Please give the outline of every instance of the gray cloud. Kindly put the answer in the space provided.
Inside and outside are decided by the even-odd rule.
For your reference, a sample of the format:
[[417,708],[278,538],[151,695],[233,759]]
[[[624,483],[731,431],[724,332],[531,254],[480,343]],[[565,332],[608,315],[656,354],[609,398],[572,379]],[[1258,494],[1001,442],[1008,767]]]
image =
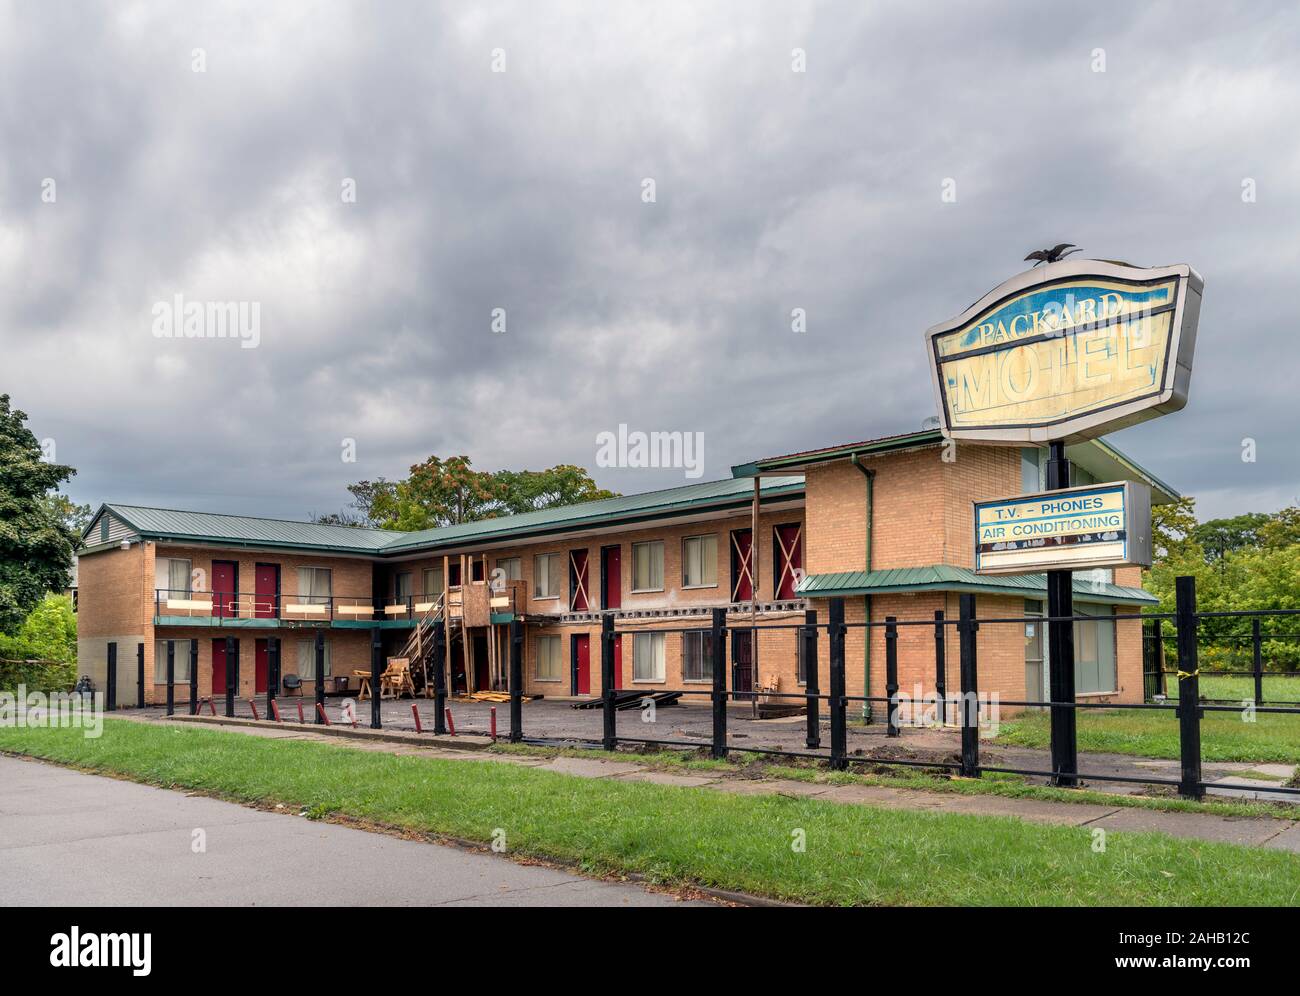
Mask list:
[[[1208,282],[1191,401],[1184,413],[1118,434],[1115,442],[1217,515],[1300,500],[1290,283],[1298,262],[1297,11],[1291,6],[1098,3],[1070,13],[1055,5],[546,3],[125,6],[0,6],[0,384],[79,471],[74,496],[291,516],[342,506],[349,480],[400,473],[430,453],[468,452],[482,468],[595,463],[596,433],[617,427],[704,431],[707,478],[754,457],[914,428],[933,410],[920,334],[1020,268],[1026,250],[1067,239],[1093,255],[1147,264],[1192,262]],[[154,339],[149,309],[179,293],[191,300],[259,300],[262,346]],[[598,471],[602,483],[626,492],[673,485],[681,472]],[[794,307],[807,309],[809,333],[790,333]],[[358,463],[340,462],[341,439],[357,440]],[[509,331],[493,336],[489,316],[505,307]],[[40,202],[42,178],[57,180],[57,203]],[[1241,203],[1242,178],[1257,181],[1258,203]],[[642,178],[656,180],[657,203],[641,203]],[[790,71],[793,48],[807,51],[807,73]],[[1245,437],[1257,440],[1258,462],[1240,461]],[[341,202],[343,178],[356,179],[357,203]],[[940,183],[956,180],[957,203],[941,203]],[[206,50],[207,73],[191,72],[192,49]],[[495,48],[505,49],[507,72],[490,71]],[[1092,72],[1093,49],[1106,50],[1106,73]]]

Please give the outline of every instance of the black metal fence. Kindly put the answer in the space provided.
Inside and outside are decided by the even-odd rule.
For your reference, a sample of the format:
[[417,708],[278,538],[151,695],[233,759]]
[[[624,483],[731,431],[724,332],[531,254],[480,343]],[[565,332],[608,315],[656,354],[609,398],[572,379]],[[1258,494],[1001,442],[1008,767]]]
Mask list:
[[[1150,702],[1078,701],[1074,695],[1074,674],[1052,675],[1053,699],[998,700],[998,706],[1047,709],[1052,716],[1051,767],[1039,769],[989,765],[981,762],[979,732],[981,708],[987,704],[979,691],[977,634],[981,626],[1065,623],[1099,624],[1095,615],[977,617],[975,595],[962,593],[956,620],[936,611],[933,619],[845,622],[845,599],[830,598],[825,622],[810,613],[803,623],[727,626],[725,609],[714,609],[709,630],[714,664],[712,688],[655,688],[655,692],[708,697],[712,706],[712,737],[708,745],[686,740],[619,735],[614,672],[616,628],[612,617],[604,617],[601,646],[603,732],[600,741],[588,743],[612,752],[620,743],[708,749],[715,759],[729,754],[727,701],[749,696],[726,688],[725,650],[728,633],[770,629],[795,629],[804,660],[816,662],[818,640],[826,638],[829,650],[829,689],[821,693],[817,667],[809,667],[803,692],[763,692],[764,696],[803,700],[807,709],[807,732],[804,751],[746,747],[742,751],[824,760],[832,770],[845,770],[852,763],[943,769],[974,779],[988,772],[1047,778],[1056,786],[1077,786],[1082,779],[1173,787],[1185,798],[1201,799],[1208,785],[1202,773],[1201,725],[1206,712],[1239,712],[1241,706],[1204,703],[1199,689],[1198,628],[1205,619],[1260,619],[1300,615],[1300,610],[1264,610],[1257,612],[1196,612],[1194,578],[1178,578],[1176,612],[1114,616],[1115,624],[1171,621],[1177,642],[1177,701]],[[847,751],[848,710],[852,704],[881,704],[887,707],[887,735],[900,737],[899,710],[898,641],[901,628],[918,626],[933,628],[936,659],[936,696],[946,719],[949,707],[955,712],[961,738],[960,761],[906,759],[895,757],[850,757]],[[1079,772],[1076,723],[1061,721],[1087,709],[1154,711],[1169,715],[1178,723],[1180,778]],[[845,676],[845,635],[853,628],[883,629],[886,652],[886,685],[884,696],[847,695]],[[522,627],[515,623],[512,632],[510,663],[510,741],[543,744],[556,741],[525,735],[522,722]],[[946,671],[945,647],[949,630],[954,629],[959,649],[960,691],[954,696],[940,686]],[[1300,788],[1260,783],[1250,790],[1300,798]],[[1300,704],[1291,707],[1255,705],[1254,713],[1300,716]],[[824,704],[829,718],[829,745],[822,744],[820,714]],[[687,632],[657,626],[653,632]],[[1059,742],[1064,730],[1069,742]]]
[[[1271,674],[1261,665],[1262,623],[1290,622],[1300,610],[1285,609],[1233,612],[1197,612],[1194,578],[1178,578],[1175,613],[1096,615],[979,617],[974,594],[960,594],[957,619],[937,610],[932,618],[845,622],[845,599],[830,598],[825,620],[810,610],[802,622],[727,625],[727,609],[713,609],[709,624],[712,684],[672,689],[656,686],[653,693],[708,698],[711,706],[711,736],[708,741],[630,736],[618,730],[619,692],[614,681],[616,625],[612,614],[603,617],[600,646],[602,731],[600,739],[556,739],[524,733],[523,624],[517,619],[511,623],[509,662],[509,741],[539,744],[584,744],[613,751],[620,743],[703,749],[719,760],[728,756],[728,701],[751,701],[756,690],[727,688],[728,637],[743,634],[755,642],[759,630],[793,631],[801,660],[818,662],[820,640],[827,641],[828,687],[822,692],[818,666],[806,666],[802,692],[759,691],[764,698],[793,700],[806,708],[806,732],[802,751],[744,746],[743,752],[818,759],[837,771],[856,763],[946,770],[970,778],[993,772],[1048,779],[1053,785],[1074,786],[1086,780],[1169,786],[1188,798],[1201,799],[1208,787],[1202,772],[1202,721],[1207,713],[1242,711],[1242,704],[1218,704],[1203,697],[1200,686],[1200,627],[1213,619],[1215,626],[1250,624],[1254,643],[1255,698],[1246,702],[1253,714],[1300,716],[1300,704],[1268,705],[1260,693],[1260,681]],[[1149,702],[1078,701],[1072,667],[1051,670],[1051,698],[1011,701],[981,694],[977,634],[982,626],[1064,624],[1067,637],[1075,624],[1092,625],[1113,621],[1114,625],[1137,625],[1144,628],[1144,676]],[[899,637],[903,629],[925,627],[933,632],[935,701],[941,725],[952,718],[960,730],[960,751],[955,760],[849,755],[848,717],[851,706],[885,705],[887,737],[900,737]],[[1178,779],[1079,771],[1076,715],[1089,709],[1157,712],[1177,721],[1180,774]],[[1045,709],[1051,718],[1050,768],[1021,768],[983,764],[979,737],[981,714],[995,702],[998,707]],[[847,695],[845,638],[852,629],[883,630],[886,679],[884,695]],[[447,649],[442,628],[437,627],[431,661],[436,735],[447,733]],[[384,664],[381,630],[372,637],[370,728],[381,728],[380,679]],[[266,718],[279,719],[276,700],[280,687],[280,640],[270,638]],[[225,714],[233,717],[238,677],[238,641],[231,637],[226,644]],[[324,707],[324,646],[318,631],[315,651],[315,723],[328,723]],[[956,637],[960,685],[955,693],[948,688],[948,640]],[[167,645],[167,714],[174,713],[175,652]],[[190,714],[199,711],[195,644],[190,643]],[[1259,782],[1250,791],[1300,798],[1300,789]],[[1171,626],[1174,647],[1167,653],[1159,629]],[[678,629],[655,626],[653,633],[700,632],[700,626]],[[823,743],[821,715],[826,710],[830,742]],[[138,666],[143,673],[142,647]]]

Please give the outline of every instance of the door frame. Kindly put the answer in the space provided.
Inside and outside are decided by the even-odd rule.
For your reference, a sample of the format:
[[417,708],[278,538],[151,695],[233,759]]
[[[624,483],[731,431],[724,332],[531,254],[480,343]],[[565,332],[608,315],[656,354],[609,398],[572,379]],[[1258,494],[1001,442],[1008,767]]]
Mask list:
[[270,616],[259,616],[255,603],[253,615],[256,618],[279,618],[280,614],[282,590],[282,568],[280,563],[264,562],[255,562],[254,591],[254,599],[256,600],[258,594],[257,589],[257,572],[263,568],[272,568],[275,572],[274,608]]
[[[729,593],[731,603],[737,603],[743,601],[756,601],[757,585],[752,527],[746,527],[730,530],[729,537],[730,588]],[[746,600],[737,598],[738,586],[738,570],[740,558],[737,549],[736,537],[747,533],[751,539],[745,558],[748,563],[748,571],[751,588],[750,598]]]
[[[590,579],[589,548],[571,548],[568,553],[569,595],[569,612],[589,612],[591,604],[590,591]],[[579,578],[574,558],[579,554],[583,555],[582,576]],[[579,590],[582,594],[584,604],[581,609],[577,608],[576,600]]]
[[[600,564],[601,592],[600,605],[602,612],[612,609],[621,609],[621,557],[622,543],[605,545],[600,546]],[[608,601],[608,554],[609,550],[619,550],[619,606],[609,606]]]
[[215,585],[215,571],[217,564],[230,565],[233,569],[233,593],[234,601],[229,605],[224,613],[218,613],[222,618],[239,616],[239,610],[238,598],[240,593],[239,574],[239,564],[238,560],[218,559],[211,560],[212,585],[210,583],[211,593],[215,596],[216,592]]
[[[590,651],[591,643],[590,634],[575,633],[570,636],[571,676],[571,696],[591,695],[591,655]],[[587,676],[588,690],[584,692],[579,691],[579,647],[584,640],[586,641],[587,653]]]
[[[792,590],[792,594],[784,598],[780,593],[780,589],[785,573],[782,569],[783,545],[779,539],[780,531],[784,529],[793,529],[797,530],[795,545],[799,550],[800,554],[799,558],[800,564],[795,570],[802,570],[804,535],[803,522],[788,522],[772,526],[773,552],[773,601],[783,601],[799,597],[796,591]],[[797,577],[794,582],[796,589],[798,582]]]

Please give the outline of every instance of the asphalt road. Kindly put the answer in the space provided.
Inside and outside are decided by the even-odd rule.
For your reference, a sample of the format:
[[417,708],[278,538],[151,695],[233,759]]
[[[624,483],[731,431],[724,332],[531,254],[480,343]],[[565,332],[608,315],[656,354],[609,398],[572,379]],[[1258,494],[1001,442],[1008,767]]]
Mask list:
[[[73,771],[37,762],[0,757],[0,904],[9,905],[155,906],[160,905],[275,906],[279,905],[618,906],[695,906],[630,885],[601,882],[547,868],[517,864],[504,857],[411,841]],[[206,850],[194,852],[195,831],[202,831]]]

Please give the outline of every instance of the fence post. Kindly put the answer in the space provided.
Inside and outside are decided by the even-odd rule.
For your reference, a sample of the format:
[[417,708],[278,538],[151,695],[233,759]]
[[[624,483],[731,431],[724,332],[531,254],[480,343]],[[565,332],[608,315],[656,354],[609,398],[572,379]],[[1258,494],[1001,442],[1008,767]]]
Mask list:
[[174,641],[168,640],[166,646],[167,659],[166,664],[166,716],[174,716],[174,676],[175,672],[174,663]]
[[712,757],[717,760],[727,757],[727,703],[725,654],[726,644],[726,608],[713,608],[710,641],[710,656],[712,668]]
[[114,711],[116,707],[117,683],[117,641],[109,641],[107,645],[105,704],[106,711]]
[[226,655],[226,692],[225,715],[228,719],[235,716],[235,697],[238,686],[239,674],[239,641],[232,637],[225,637]]
[[[847,714],[845,698],[845,646],[844,601],[842,596],[830,599],[828,610],[828,635],[830,659],[829,674],[829,714],[831,731],[830,768],[834,770],[843,770],[847,767],[846,754],[846,726]],[[864,629],[865,638],[870,640],[870,629]]]
[[807,696],[807,720],[806,747],[811,750],[820,749],[820,698],[817,629],[817,614],[815,610],[805,610],[805,626],[799,633],[805,666],[805,692]]
[[897,646],[898,634],[896,617],[886,616],[885,640],[886,644],[886,692],[888,700],[887,737],[898,737],[902,734],[898,726],[899,690],[897,668]]
[[144,643],[137,643],[137,708],[144,708],[146,704],[145,697],[145,678],[144,655]]
[[1252,620],[1252,639],[1254,686],[1254,702],[1257,708],[1262,705],[1263,699],[1262,679],[1263,675],[1261,629],[1260,619],[1257,617]]
[[189,642],[189,685],[190,715],[197,715],[199,711],[198,680],[198,640],[192,638]]
[[[316,713],[316,725],[329,725],[324,713],[325,690],[324,685],[324,634],[322,629],[316,629],[315,634],[314,657],[314,677]],[[377,690],[372,688],[371,692],[372,696],[377,694]]]
[[382,729],[381,704],[382,700],[381,687],[384,668],[383,659],[383,645],[382,628],[374,627],[371,631],[371,712],[370,729]]
[[946,650],[945,615],[943,610],[935,610],[934,614],[935,622],[934,639],[935,643],[936,671],[935,687],[939,710],[939,725],[942,729],[946,724],[947,713],[946,694]]
[[615,642],[614,619],[612,614],[604,614],[602,618],[600,642],[601,650],[602,713],[603,727],[602,748],[607,751],[617,750],[614,666]]
[[445,718],[446,702],[446,677],[445,673],[447,653],[447,643],[443,626],[437,625],[434,630],[433,670],[435,712],[435,722],[434,731],[435,735],[445,735],[447,731]]
[[958,626],[960,657],[960,672],[961,776],[966,777],[979,777],[979,710],[976,641],[978,626],[975,616],[975,596],[969,592],[959,595],[959,615]]
[[1050,697],[1053,705],[1049,707],[1050,727],[1051,785],[1065,787],[1077,787],[1077,711],[1070,704],[1075,702],[1074,649],[1073,621],[1057,621],[1064,617],[1073,616],[1072,573],[1068,571],[1047,571],[1048,613],[1048,660]]
[[1200,732],[1199,677],[1195,577],[1179,575],[1176,579],[1176,605],[1175,609],[1177,633],[1179,702],[1177,713],[1179,720],[1181,775],[1179,794],[1186,798],[1203,799]]
[[509,741],[513,743],[521,742],[523,737],[522,723],[522,653],[524,636],[521,621],[516,617],[510,621],[510,656],[509,660],[510,726]]

